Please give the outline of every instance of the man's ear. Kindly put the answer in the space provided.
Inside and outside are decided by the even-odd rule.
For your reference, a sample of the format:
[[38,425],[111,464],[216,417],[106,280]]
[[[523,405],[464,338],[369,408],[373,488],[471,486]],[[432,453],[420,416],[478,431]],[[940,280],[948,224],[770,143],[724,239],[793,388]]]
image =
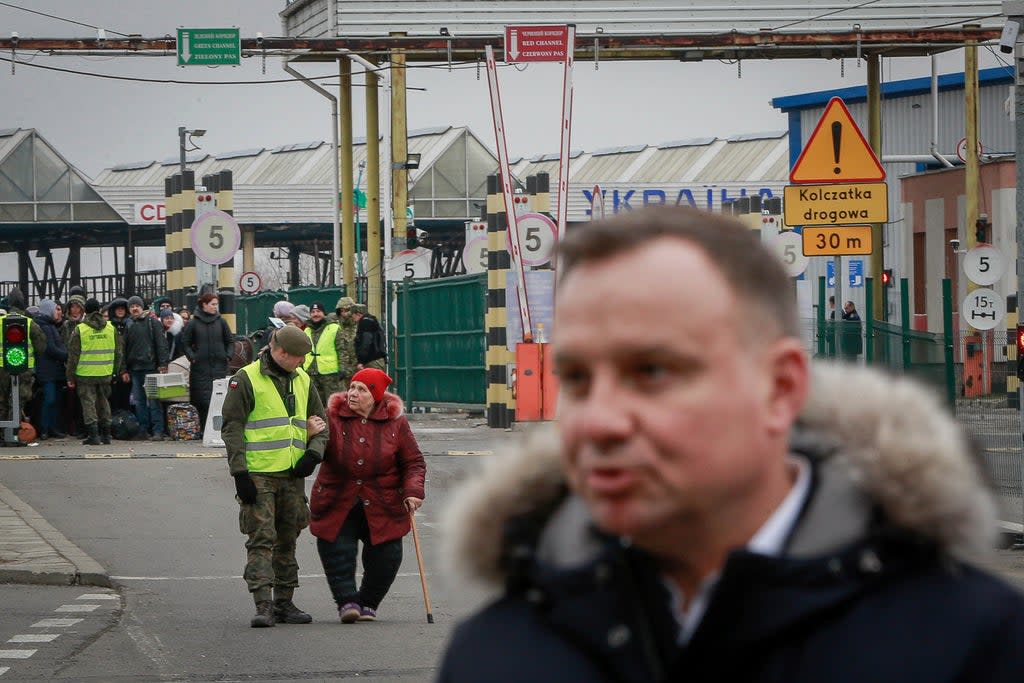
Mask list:
[[780,434],[788,432],[799,415],[807,399],[810,383],[810,363],[800,341],[792,337],[782,337],[773,344],[768,360],[771,376],[771,385],[768,397],[768,426],[772,431]]

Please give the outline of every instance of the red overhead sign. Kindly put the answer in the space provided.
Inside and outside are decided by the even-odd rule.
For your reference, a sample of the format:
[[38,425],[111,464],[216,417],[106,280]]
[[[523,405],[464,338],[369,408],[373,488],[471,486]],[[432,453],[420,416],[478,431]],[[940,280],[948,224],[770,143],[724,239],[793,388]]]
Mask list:
[[564,62],[571,48],[568,44],[568,25],[548,25],[546,26],[505,26],[505,58],[507,63],[541,62]]

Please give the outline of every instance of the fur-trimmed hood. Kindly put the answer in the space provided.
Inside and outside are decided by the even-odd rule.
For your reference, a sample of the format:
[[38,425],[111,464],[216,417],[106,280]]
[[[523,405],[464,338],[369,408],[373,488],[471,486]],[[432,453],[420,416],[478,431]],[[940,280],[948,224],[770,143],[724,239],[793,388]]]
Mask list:
[[[377,404],[368,419],[379,421],[393,420],[404,414],[404,403],[398,395],[385,391],[381,400]],[[347,392],[341,391],[330,395],[327,404],[327,412],[330,417],[353,418],[359,416],[347,405]]]
[[[976,558],[992,548],[995,532],[995,505],[978,462],[972,455],[965,435],[933,391],[911,380],[870,369],[830,363],[815,363],[812,367],[812,390],[793,435],[793,449],[820,458],[818,492],[791,543],[791,553],[808,555],[831,550],[863,533],[871,505],[878,505],[892,524],[934,541],[948,554],[960,559]],[[556,434],[550,424],[533,433],[516,452],[488,459],[480,473],[463,484],[453,495],[441,527],[447,529],[445,553],[451,575],[497,588],[505,578],[499,565],[507,520],[554,505],[565,493],[565,480],[561,472]],[[556,543],[541,541],[540,556],[547,551],[577,557],[586,552],[581,541],[588,521],[584,506],[572,496],[549,521],[544,536],[559,535]]]

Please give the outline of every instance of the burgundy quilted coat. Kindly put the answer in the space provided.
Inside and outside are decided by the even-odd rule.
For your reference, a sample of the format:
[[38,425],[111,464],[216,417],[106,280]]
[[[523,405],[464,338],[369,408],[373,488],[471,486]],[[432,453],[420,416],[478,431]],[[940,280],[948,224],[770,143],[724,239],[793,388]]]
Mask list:
[[373,544],[401,538],[410,531],[409,515],[403,501],[407,497],[425,498],[425,462],[407,419],[403,413],[404,406],[399,396],[386,392],[369,417],[364,419],[349,408],[345,392],[331,394],[327,409],[330,436],[324,458],[312,489],[310,504],[312,534],[327,541],[334,541],[357,498],[363,502]]

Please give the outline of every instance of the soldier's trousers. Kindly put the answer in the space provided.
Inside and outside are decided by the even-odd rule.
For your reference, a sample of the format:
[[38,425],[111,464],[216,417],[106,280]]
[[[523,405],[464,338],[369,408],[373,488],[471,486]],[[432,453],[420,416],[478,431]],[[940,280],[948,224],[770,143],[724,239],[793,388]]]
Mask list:
[[111,413],[109,399],[112,388],[108,380],[98,383],[86,383],[79,380],[75,385],[82,408],[83,421],[86,425],[109,424],[111,420]]
[[[0,420],[12,420],[11,413],[12,406],[11,399],[11,391],[12,377],[6,372],[0,370]],[[28,403],[31,399],[34,381],[34,372],[27,372],[19,375],[19,393],[20,411],[23,415],[27,414]]]
[[364,364],[364,368],[373,368],[378,369],[382,371],[386,371],[386,358],[379,358]]
[[326,406],[330,395],[347,389],[347,384],[338,374],[328,375],[322,375],[314,374],[310,376],[322,400],[324,406]]
[[240,504],[239,524],[241,532],[247,535],[247,560],[243,576],[256,602],[274,599],[272,589],[291,591],[298,586],[298,567],[295,555],[296,540],[301,530],[309,525],[309,511],[304,488],[304,479],[298,478],[250,474],[257,490],[257,500],[251,504]]

